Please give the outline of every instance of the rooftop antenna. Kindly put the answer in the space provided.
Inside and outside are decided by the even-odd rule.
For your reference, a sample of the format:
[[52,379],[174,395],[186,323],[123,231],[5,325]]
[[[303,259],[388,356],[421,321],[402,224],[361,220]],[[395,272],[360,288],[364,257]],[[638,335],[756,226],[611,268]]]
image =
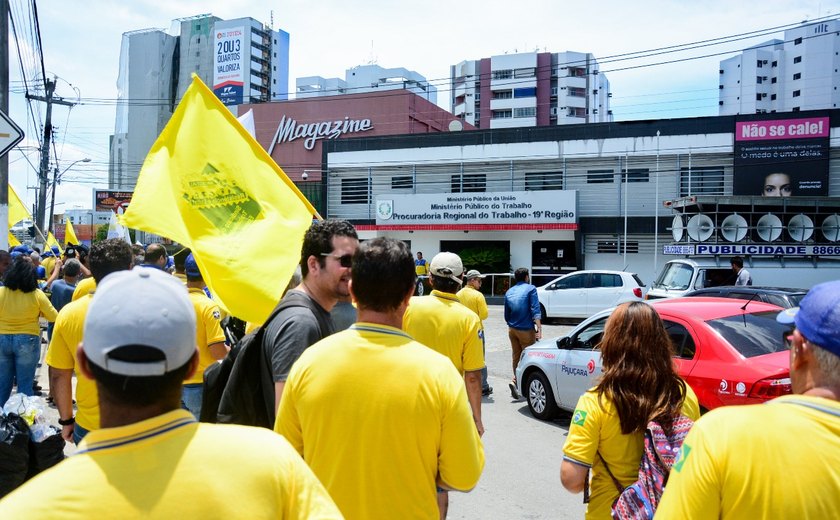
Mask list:
[[274,23],[273,14],[273,10],[270,10],[270,27],[273,32],[274,29]]
[[374,42],[375,41],[371,40],[371,47],[370,54],[369,58],[367,62],[368,65],[373,65],[377,64],[378,60],[374,50]]

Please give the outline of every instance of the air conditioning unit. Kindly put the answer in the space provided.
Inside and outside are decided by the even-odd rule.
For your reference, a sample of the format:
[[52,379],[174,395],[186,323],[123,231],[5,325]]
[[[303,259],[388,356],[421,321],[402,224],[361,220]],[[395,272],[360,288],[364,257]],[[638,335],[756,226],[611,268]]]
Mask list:
[[592,114],[596,114],[598,113],[598,109],[597,108],[592,110]]
[[764,76],[762,77],[763,81],[767,81],[768,79],[768,77],[766,76]]
[[768,65],[768,60],[762,60],[762,64],[766,65],[767,63]]
[[593,95],[597,95],[598,93],[598,89],[593,89]]
[[765,93],[761,93],[761,97],[763,98],[767,97],[767,94]]

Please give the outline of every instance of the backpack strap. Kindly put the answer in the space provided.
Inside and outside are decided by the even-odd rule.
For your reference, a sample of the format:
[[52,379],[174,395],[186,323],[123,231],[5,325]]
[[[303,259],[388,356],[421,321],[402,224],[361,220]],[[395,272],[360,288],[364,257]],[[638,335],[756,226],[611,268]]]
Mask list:
[[269,318],[265,322],[264,326],[267,326],[277,315],[282,310],[293,307],[303,307],[309,309],[317,320],[322,339],[323,338],[329,336],[333,331],[331,326],[323,317],[320,309],[310,295],[297,291],[287,293],[281,300]]
[[613,474],[609,468],[609,467],[602,455],[598,451],[596,454],[600,459],[619,493],[623,492],[625,488],[620,483]]

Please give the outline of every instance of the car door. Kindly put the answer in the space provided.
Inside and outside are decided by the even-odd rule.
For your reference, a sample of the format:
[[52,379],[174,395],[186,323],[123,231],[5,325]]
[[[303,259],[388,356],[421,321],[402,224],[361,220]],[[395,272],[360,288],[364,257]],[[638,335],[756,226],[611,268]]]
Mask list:
[[587,283],[587,315],[591,315],[616,305],[622,295],[622,280],[620,275],[611,273],[590,273]]
[[562,407],[570,410],[574,408],[579,397],[595,384],[596,379],[601,373],[601,361],[600,342],[603,337],[604,328],[608,315],[594,321],[571,337],[566,348],[561,348],[559,362],[555,374],[556,379],[554,387],[557,391],[556,399],[560,402]]
[[586,313],[586,295],[587,273],[573,273],[557,281],[551,286],[547,292],[548,296],[548,304],[546,308],[549,316],[554,317],[586,317],[590,315]]

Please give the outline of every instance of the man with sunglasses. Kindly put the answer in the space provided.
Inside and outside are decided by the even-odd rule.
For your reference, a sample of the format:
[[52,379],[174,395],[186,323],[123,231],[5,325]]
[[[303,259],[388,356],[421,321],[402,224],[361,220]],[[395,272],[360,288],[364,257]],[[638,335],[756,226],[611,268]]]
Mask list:
[[353,226],[345,220],[329,219],[314,222],[304,237],[301,255],[302,282],[296,288],[290,289],[279,303],[284,306],[271,321],[265,324],[266,329],[263,341],[263,347],[270,362],[275,386],[275,412],[278,406],[290,369],[305,349],[336,331],[330,313],[340,297],[348,297],[352,257],[358,246],[358,236]]
[[802,299],[800,307],[786,310],[778,314],[777,321],[796,327],[785,339],[790,349],[790,376],[793,393],[759,405],[722,407],[708,413],[695,424],[682,446],[656,513],[661,518],[778,518],[819,519],[836,517],[840,498],[840,365],[840,280],[817,285]]

